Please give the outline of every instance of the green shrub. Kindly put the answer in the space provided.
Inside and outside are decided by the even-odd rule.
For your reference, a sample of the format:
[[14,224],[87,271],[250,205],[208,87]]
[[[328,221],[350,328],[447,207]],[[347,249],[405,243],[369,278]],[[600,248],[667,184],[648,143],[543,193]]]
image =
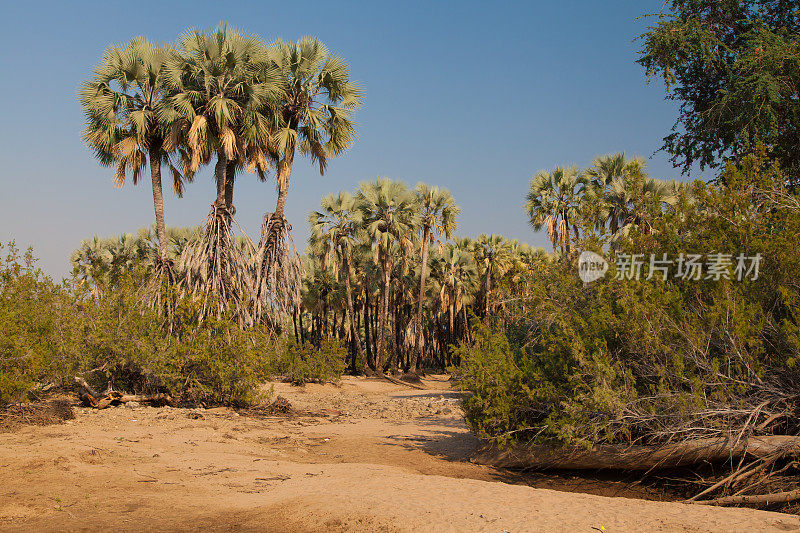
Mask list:
[[339,339],[322,339],[318,347],[308,341],[299,343],[292,339],[288,341],[279,354],[273,368],[275,373],[283,376],[287,380],[300,385],[310,382],[319,382],[334,381],[340,378],[346,367],[347,348]]
[[[694,185],[693,202],[684,202],[660,219],[651,235],[632,232],[629,239],[620,241],[620,252],[676,256],[680,253],[762,254],[762,270],[757,280],[617,280],[608,278],[587,285],[578,280],[576,261],[563,258],[535,269],[500,298],[509,302],[491,328],[475,323],[475,343],[455,348],[463,364],[454,372],[461,387],[473,393],[464,403],[469,424],[484,437],[500,442],[531,441],[590,446],[603,443],[659,443],[671,438],[717,436],[733,429],[800,434],[800,425],[792,418],[775,419],[760,427],[751,416],[754,411],[794,409],[800,393],[800,373],[796,364],[800,351],[800,290],[796,281],[800,268],[800,254],[794,241],[800,232],[800,206],[783,196],[783,205],[753,203],[763,192],[775,189],[776,169],[766,167],[754,156],[727,170],[725,186]],[[589,238],[578,245],[602,252]]]
[[[30,249],[22,256],[12,241],[7,247],[6,258],[0,257],[0,404],[22,400],[35,385],[51,381],[60,381],[60,377],[74,368],[69,357],[65,357],[72,339],[70,327],[74,319],[71,309],[71,301],[62,288],[56,285],[35,266],[35,260]],[[0,252],[5,248],[0,243]]]
[[131,273],[118,277],[112,289],[78,282],[56,285],[37,269],[31,251],[21,257],[12,243],[7,259],[0,264],[0,403],[19,402],[38,383],[71,384],[74,376],[81,375],[97,390],[113,389],[133,393],[169,393],[179,404],[244,406],[258,400],[258,384],[269,377],[269,369],[275,357],[277,343],[269,332],[259,327],[242,330],[231,320],[210,319],[200,323],[196,320],[198,303],[188,299],[179,300],[172,323],[148,307],[142,298],[148,279]]

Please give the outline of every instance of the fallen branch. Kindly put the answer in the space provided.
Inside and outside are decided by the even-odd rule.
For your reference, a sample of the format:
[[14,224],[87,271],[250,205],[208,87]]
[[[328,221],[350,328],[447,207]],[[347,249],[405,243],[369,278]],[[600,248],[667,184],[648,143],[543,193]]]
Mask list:
[[623,470],[633,471],[680,467],[705,462],[722,462],[747,455],[759,458],[765,458],[778,452],[790,457],[800,455],[800,437],[788,436],[763,436],[735,441],[729,438],[712,438],[692,440],[659,446],[624,445],[601,445],[590,449],[572,448],[561,448],[541,445],[512,447],[502,449],[492,445],[485,447],[469,460],[474,463],[512,469]]
[[103,393],[99,393],[92,388],[83,378],[75,376],[75,382],[79,387],[78,396],[85,405],[99,409],[104,409],[110,405],[129,402],[150,403],[157,403],[172,404],[172,399],[170,395],[162,393],[150,395],[146,395],[124,394],[118,391],[109,390]]
[[377,376],[387,380],[388,381],[400,385],[409,387],[414,389],[421,390],[427,390],[427,388],[423,386],[414,384],[406,381],[400,380],[386,374],[382,374],[378,373]]
[[792,491],[780,492],[771,494],[749,495],[731,496],[718,498],[712,500],[696,501],[691,503],[699,505],[718,505],[722,506],[727,505],[745,504],[758,505],[766,505],[791,502],[800,499],[800,490],[794,490]]

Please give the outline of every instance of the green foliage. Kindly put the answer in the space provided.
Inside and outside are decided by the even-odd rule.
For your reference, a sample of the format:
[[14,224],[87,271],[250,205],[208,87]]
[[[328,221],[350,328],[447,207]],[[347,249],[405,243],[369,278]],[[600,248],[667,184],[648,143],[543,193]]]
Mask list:
[[[779,407],[798,395],[797,357],[800,352],[800,297],[796,280],[800,267],[800,255],[792,241],[800,230],[800,201],[782,189],[783,176],[763,152],[744,157],[739,165],[726,168],[724,185],[694,184],[691,195],[681,190],[673,208],[653,220],[649,232],[637,227],[617,243],[619,252],[657,255],[728,253],[735,256],[761,254],[761,270],[758,279],[663,280],[659,276],[638,280],[612,280],[614,268],[606,278],[587,285],[579,280],[574,258],[547,261],[519,274],[523,281],[502,285],[503,298],[511,303],[495,319],[495,331],[476,324],[474,345],[461,345],[457,350],[463,364],[456,374],[462,387],[474,393],[466,402],[468,422],[483,435],[501,442],[516,440],[588,445],[603,443],[657,443],[673,437],[710,437],[752,424],[747,431],[776,432],[773,422],[758,429],[747,418],[758,405]],[[782,420],[776,430],[795,435],[800,429],[794,420]],[[602,253],[602,239],[578,241],[579,247]]]
[[800,124],[800,111],[796,91],[800,76],[800,10],[795,2],[776,2],[772,0],[671,0],[669,12],[663,12],[641,37],[643,44],[638,62],[646,68],[648,76],[661,76],[669,89],[668,98],[680,102],[680,112],[672,133],[664,137],[664,148],[687,172],[693,163],[714,167],[723,166],[726,157],[737,157],[759,140],[770,146],[769,155],[782,164],[792,182],[796,182],[800,174],[800,152],[796,141]]
[[288,341],[275,362],[273,369],[276,374],[283,375],[285,379],[295,384],[302,385],[309,382],[318,382],[335,381],[340,378],[346,367],[347,350],[343,343],[337,339],[322,339],[317,347],[309,342],[298,343],[292,340]]
[[37,268],[31,251],[21,255],[12,242],[6,258],[0,261],[0,404],[21,401],[40,384],[70,385],[74,376],[81,375],[97,390],[113,389],[131,393],[169,393],[178,404],[243,406],[259,401],[259,385],[275,370],[298,382],[336,380],[344,371],[345,349],[338,341],[323,341],[318,348],[281,340],[263,326],[239,329],[232,317],[199,319],[201,302],[191,298],[178,298],[174,316],[169,320],[148,306],[142,296],[149,281],[142,271],[134,269],[116,277],[113,286],[79,281],[56,285]]
[[[67,311],[70,302],[64,296],[58,287],[35,266],[35,261],[31,249],[21,256],[13,242],[8,245],[6,258],[0,257],[0,404],[21,400],[36,383],[51,380],[61,372],[69,371],[70,364],[64,360],[63,353],[70,340],[69,324],[75,319]],[[0,245],[0,253],[4,247]]]

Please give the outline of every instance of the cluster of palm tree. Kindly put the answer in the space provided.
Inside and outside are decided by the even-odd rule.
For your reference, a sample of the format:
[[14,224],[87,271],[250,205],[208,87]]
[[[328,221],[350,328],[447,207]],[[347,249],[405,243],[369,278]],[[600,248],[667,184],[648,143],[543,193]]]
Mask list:
[[424,366],[444,367],[454,363],[451,345],[470,338],[470,315],[482,317],[493,310],[493,290],[501,281],[547,257],[544,251],[497,235],[482,235],[476,239],[453,237],[460,210],[448,190],[420,183],[412,190],[402,182],[384,178],[362,184],[354,194],[343,192],[322,198],[320,209],[309,215],[312,233],[305,256],[301,303],[293,313],[294,332],[299,342],[319,342],[322,338],[338,337],[350,346],[352,371],[382,372],[399,370],[414,375]]
[[645,160],[637,157],[630,159],[625,157],[624,152],[596,157],[591,166],[583,171],[574,166],[565,167],[557,166],[551,171],[540,171],[531,180],[525,206],[531,226],[537,230],[545,229],[555,250],[566,255],[570,254],[572,245],[579,237],[582,226],[609,232],[612,244],[636,228],[646,234],[653,232],[653,220],[678,200],[681,185],[673,181],[664,181],[650,177],[646,172]]
[[[284,313],[299,301],[299,258],[293,246],[284,212],[295,153],[309,157],[323,174],[329,158],[347,150],[356,137],[352,117],[361,100],[361,90],[350,78],[348,65],[312,37],[291,44],[279,41],[267,47],[258,37],[239,33],[222,24],[214,32],[189,31],[173,46],[158,47],[138,38],[123,47],[109,47],[91,79],[81,87],[80,100],[86,115],[84,138],[101,164],[115,168],[115,184],[122,186],[130,173],[135,185],[148,162],[152,184],[158,253],[152,260],[156,276],[168,284],[177,284],[188,294],[203,298],[205,313],[222,314],[232,309],[243,326],[263,320],[272,312]],[[161,168],[168,167],[175,193],[180,198],[185,183],[191,182],[202,166],[213,163],[217,192],[201,233],[185,247],[180,258],[171,256],[164,215]],[[265,213],[260,242],[238,247],[235,233],[234,183],[237,174],[246,171],[266,180],[271,164],[274,168],[279,196],[274,211]]]
[[[157,225],[147,228],[141,228],[135,233],[124,233],[118,236],[106,238],[95,237],[83,240],[78,247],[71,255],[70,260],[73,267],[73,273],[78,281],[90,287],[95,294],[105,289],[113,289],[118,287],[122,278],[128,274],[139,269],[147,276],[152,276],[161,254],[161,248]],[[165,229],[166,250],[168,259],[177,263],[188,243],[198,238],[202,228],[176,228],[170,227]]]

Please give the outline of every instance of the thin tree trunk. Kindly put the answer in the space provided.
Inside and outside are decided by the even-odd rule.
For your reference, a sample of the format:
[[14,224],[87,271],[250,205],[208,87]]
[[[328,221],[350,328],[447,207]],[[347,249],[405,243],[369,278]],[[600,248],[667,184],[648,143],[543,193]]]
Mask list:
[[490,309],[489,302],[489,297],[491,289],[491,275],[490,266],[487,266],[487,274],[485,286],[484,305],[485,303],[484,318],[488,315]]
[[415,328],[415,338],[414,347],[411,358],[410,368],[410,372],[416,373],[418,364],[417,362],[420,357],[422,333],[422,320],[423,306],[425,291],[425,286],[427,271],[427,261],[429,241],[429,233],[430,229],[426,226],[423,231],[422,255],[421,260],[420,288],[417,309]]
[[299,343],[300,341],[298,334],[297,313],[297,309],[294,309],[292,313],[292,318],[294,330],[294,334],[296,342]]
[[371,336],[375,335],[370,333],[372,329],[371,325],[369,289],[365,288],[364,322],[366,351],[367,357],[367,365],[374,368],[374,354],[372,348]]
[[329,338],[329,323],[328,316],[329,308],[328,304],[327,293],[323,293],[323,305],[322,322],[323,326],[322,327],[322,334],[326,339]]
[[471,343],[470,325],[468,319],[467,311],[466,309],[466,305],[462,305],[462,310],[465,332],[465,340],[467,343]]
[[159,244],[159,258],[162,264],[166,264],[168,257],[167,243],[164,216],[163,195],[161,173],[161,150],[160,146],[152,146],[150,149],[150,166],[156,224],[156,228]]
[[453,343],[454,335],[454,305],[455,304],[451,303],[448,308],[448,341],[446,349],[448,354],[447,358],[448,364],[452,364],[451,353],[450,347]]
[[349,258],[346,250],[342,250],[344,261],[346,294],[348,318],[350,322],[352,334],[356,347],[360,365],[364,361],[364,356],[363,349],[361,343],[354,311],[350,278],[350,273]]
[[300,339],[301,343],[305,343],[305,332],[303,324],[303,313],[302,306],[299,310],[299,321],[300,335]]
[[380,325],[379,326],[379,335],[377,340],[376,355],[376,364],[378,373],[383,371],[383,354],[385,346],[388,312],[388,305],[390,282],[391,273],[389,269],[390,264],[389,259],[388,250],[384,250],[383,271],[383,282],[381,306],[379,316]]

